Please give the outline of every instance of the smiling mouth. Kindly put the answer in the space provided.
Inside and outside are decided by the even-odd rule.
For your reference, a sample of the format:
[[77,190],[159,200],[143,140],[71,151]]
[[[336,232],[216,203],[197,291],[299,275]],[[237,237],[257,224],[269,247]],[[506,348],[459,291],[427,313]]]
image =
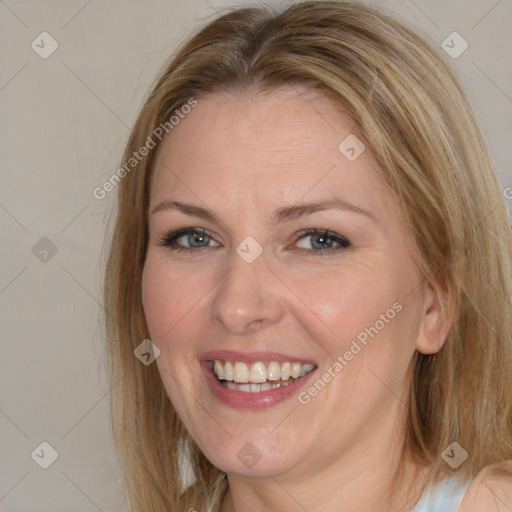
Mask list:
[[315,364],[307,363],[305,364],[297,362],[275,362],[277,361],[264,362],[260,361],[249,365],[243,362],[237,362],[214,360],[212,363],[212,369],[214,374],[221,384],[228,389],[233,390],[251,393],[257,393],[287,386],[299,380],[316,368]]

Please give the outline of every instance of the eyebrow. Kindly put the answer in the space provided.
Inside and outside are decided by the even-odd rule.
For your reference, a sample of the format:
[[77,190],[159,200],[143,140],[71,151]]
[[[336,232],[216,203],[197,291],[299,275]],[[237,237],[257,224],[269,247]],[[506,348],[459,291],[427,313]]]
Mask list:
[[[338,199],[328,200],[328,201],[304,203],[280,208],[276,210],[272,219],[274,223],[284,222],[298,219],[309,215],[315,212],[334,209],[345,211],[351,211],[368,217],[378,223],[377,219],[373,214],[368,211],[351,204],[343,200]],[[160,203],[152,210],[150,215],[167,210],[177,210],[187,215],[194,216],[215,223],[222,223],[219,217],[212,211],[202,207],[177,201],[168,200]]]

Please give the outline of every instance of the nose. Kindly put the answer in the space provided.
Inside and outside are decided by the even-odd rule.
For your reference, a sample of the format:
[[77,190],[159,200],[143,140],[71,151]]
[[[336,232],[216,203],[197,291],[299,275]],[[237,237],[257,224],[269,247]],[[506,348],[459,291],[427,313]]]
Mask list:
[[253,263],[247,263],[235,252],[233,253],[229,270],[218,286],[211,305],[211,316],[214,322],[220,324],[233,334],[240,335],[260,329],[280,321],[284,314],[284,309],[282,293],[282,284],[267,267],[263,253]]

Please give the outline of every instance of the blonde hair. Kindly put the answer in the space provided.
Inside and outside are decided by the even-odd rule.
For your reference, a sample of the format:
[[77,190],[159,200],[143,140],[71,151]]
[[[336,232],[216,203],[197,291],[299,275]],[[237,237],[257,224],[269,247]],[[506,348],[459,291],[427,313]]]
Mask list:
[[[482,468],[512,458],[512,234],[500,186],[489,151],[467,97],[457,77],[437,51],[403,23],[379,9],[353,1],[307,1],[276,12],[266,6],[231,9],[209,21],[179,49],[157,81],[135,123],[124,154],[124,162],[147,143],[148,138],[184,104],[218,91],[271,91],[286,85],[303,85],[321,92],[356,121],[364,142],[373,153],[385,177],[401,205],[415,241],[414,254],[425,279],[437,289],[441,298],[451,297],[455,318],[445,345],[437,354],[414,353],[405,445],[414,459],[432,468],[432,479],[441,479],[450,469],[440,455],[455,440],[468,452],[468,458],[456,471],[464,478],[474,477]],[[132,351],[149,336],[141,302],[141,279],[148,239],[147,216],[149,187],[156,148],[139,161],[119,182],[117,216],[107,263],[104,293],[106,333],[111,388],[113,432],[124,476],[131,512],[216,508],[227,488],[226,475],[212,465],[189,436],[168,397],[155,364],[143,366]],[[183,494],[184,482],[180,464],[183,447],[188,449],[196,483]]]

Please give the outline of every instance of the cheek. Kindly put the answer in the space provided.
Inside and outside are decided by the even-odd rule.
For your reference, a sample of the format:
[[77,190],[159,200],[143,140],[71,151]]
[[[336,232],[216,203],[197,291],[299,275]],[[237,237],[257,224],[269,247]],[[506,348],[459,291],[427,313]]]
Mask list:
[[321,324],[325,327],[322,331],[331,334],[324,339],[333,339],[334,348],[342,348],[347,341],[352,339],[365,328],[377,322],[381,314],[385,314],[399,298],[400,293],[396,283],[390,276],[382,271],[366,267],[362,268],[351,267],[335,272],[328,272],[302,283],[297,282],[297,296],[306,298],[308,306],[313,313],[317,324]]
[[[344,353],[354,339],[376,324],[379,331],[379,338],[385,338],[392,335],[396,338],[404,327],[403,317],[409,316],[403,312],[409,310],[410,292],[402,270],[380,258],[376,265],[349,264],[319,272],[289,272],[282,275],[286,286],[274,288],[272,300],[279,301],[284,300],[285,308],[291,317],[287,319],[292,327],[305,329],[304,338],[317,343],[333,357]],[[182,341],[200,338],[200,333],[208,332],[213,319],[208,316],[211,300],[215,300],[215,286],[219,276],[214,272],[209,273],[204,269],[200,272],[170,266],[160,255],[149,250],[142,278],[142,297],[145,315],[151,338],[161,349],[171,349],[169,340],[173,340],[172,349],[179,352]],[[401,303],[403,311],[397,314],[393,304]],[[381,315],[385,315],[385,327],[381,329],[382,324]],[[407,296],[407,309],[403,302]]]
[[[176,271],[163,264],[155,257],[148,254],[142,277],[142,301],[147,324],[152,340],[160,346],[172,332],[174,328],[192,309],[197,302],[199,291],[194,279],[185,279]],[[180,329],[185,326],[180,324]]]
[[187,395],[182,389],[191,390],[194,383],[193,374],[198,371],[194,357],[194,347],[190,345],[190,340],[197,338],[197,322],[192,319],[197,306],[199,290],[188,279],[183,277],[183,273],[178,272],[159,260],[158,256],[149,251],[144,268],[142,278],[142,299],[147,326],[151,340],[157,345],[161,352],[160,356],[156,360],[156,364],[169,397],[181,418],[186,420],[191,417],[190,406],[187,402]]
[[[329,272],[305,283],[298,289],[298,295],[308,298],[308,304],[314,315],[308,315],[312,320],[306,328],[325,353],[324,365],[340,376],[332,388],[349,385],[357,389],[373,384],[382,387],[372,373],[368,375],[369,367],[391,385],[401,379],[412,356],[419,325],[420,312],[415,301],[415,294],[411,294],[411,279],[404,279],[405,266],[381,265],[372,266],[352,266],[340,272]],[[332,367],[341,356],[343,366]],[[306,316],[302,313],[303,325]],[[364,385],[364,376],[369,378]]]

